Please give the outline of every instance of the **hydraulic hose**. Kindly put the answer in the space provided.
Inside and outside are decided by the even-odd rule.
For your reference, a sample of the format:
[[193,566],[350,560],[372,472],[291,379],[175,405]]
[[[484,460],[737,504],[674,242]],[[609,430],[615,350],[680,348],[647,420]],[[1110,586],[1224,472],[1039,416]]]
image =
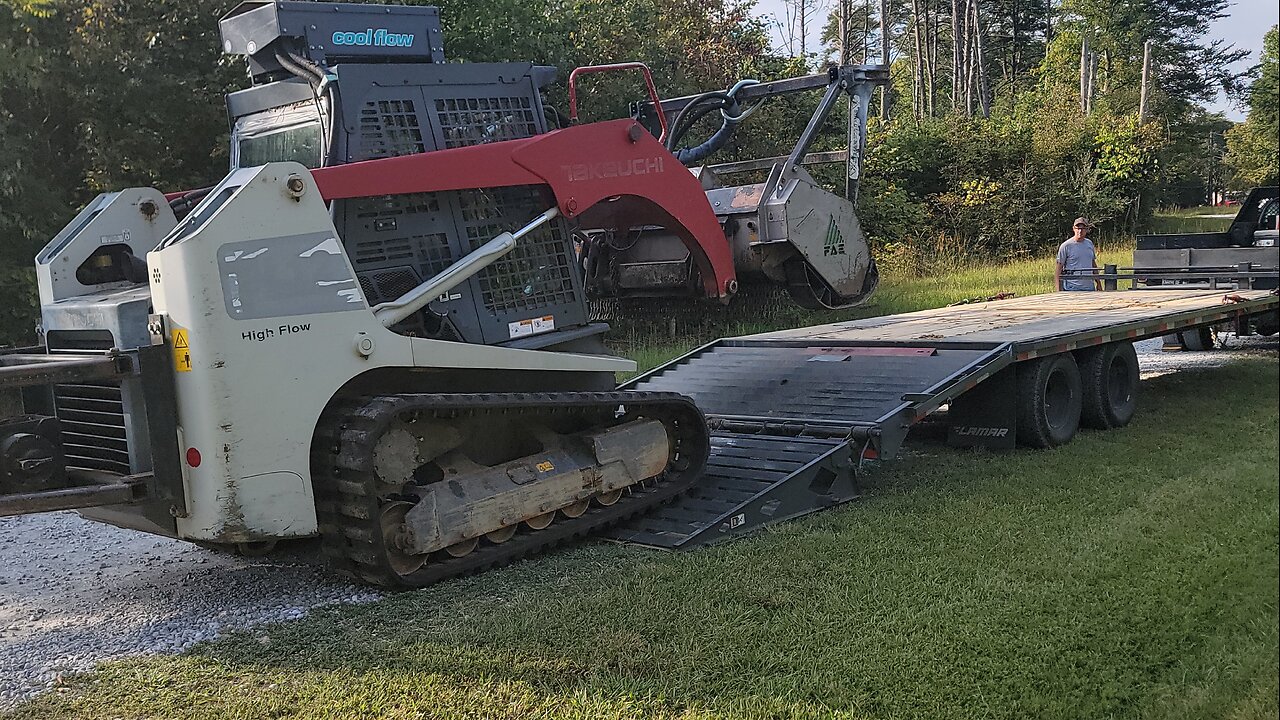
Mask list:
[[[674,120],[666,145],[684,165],[689,165],[700,162],[722,148],[734,133],[738,124],[756,111],[763,103],[763,99],[744,110],[740,110],[736,98],[737,92],[748,85],[757,84],[757,80],[741,80],[725,92],[709,92],[696,97],[683,108]],[[687,133],[698,121],[716,110],[720,112],[722,119],[720,127],[706,140],[696,146],[676,149],[679,143]]]
[[[691,101],[678,113],[671,126],[671,130],[666,142],[668,149],[674,151],[678,143],[686,132],[702,117],[720,107],[725,102],[732,102],[732,98],[723,92],[716,91],[702,94],[696,97]],[[718,102],[714,105],[708,105],[713,102]]]
[[194,207],[197,204],[213,190],[214,186],[187,191],[168,202],[178,220],[183,219]]
[[[277,48],[275,52],[275,58],[284,69],[309,83],[314,91],[317,107],[321,111],[322,127],[325,135],[324,150],[320,165],[327,166],[335,164],[341,117],[341,97],[336,78],[323,67],[298,53]],[[324,113],[320,106],[322,97],[328,95],[328,117],[324,118]]]
[[309,82],[313,87],[318,85],[324,80],[324,74],[314,63],[294,53],[287,53],[280,49],[276,49],[274,56],[278,63],[288,72]]

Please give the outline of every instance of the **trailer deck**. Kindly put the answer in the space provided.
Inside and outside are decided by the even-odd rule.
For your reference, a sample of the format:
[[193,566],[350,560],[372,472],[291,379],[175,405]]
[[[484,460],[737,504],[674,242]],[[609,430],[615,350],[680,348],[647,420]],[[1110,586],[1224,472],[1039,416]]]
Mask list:
[[[612,539],[661,548],[694,547],[856,498],[856,471],[864,459],[893,458],[913,425],[1014,363],[1109,342],[1134,341],[1280,308],[1280,297],[1268,291],[1143,290],[1117,292],[1057,293],[964,305],[718,340],[624,384],[625,389],[678,392],[692,397],[706,415],[713,434],[712,452],[704,478],[690,495],[609,532]],[[1012,392],[991,385],[992,396],[1012,398]]]

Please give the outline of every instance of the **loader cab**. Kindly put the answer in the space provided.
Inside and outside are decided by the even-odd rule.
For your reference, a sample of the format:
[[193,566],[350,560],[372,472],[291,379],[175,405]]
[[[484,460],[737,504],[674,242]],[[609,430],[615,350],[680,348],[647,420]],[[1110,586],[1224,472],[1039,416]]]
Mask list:
[[[540,90],[555,79],[555,69],[527,63],[445,63],[436,8],[413,6],[369,6],[311,2],[250,2],[239,6],[220,22],[224,52],[245,56],[253,86],[227,95],[232,168],[252,167],[273,161],[292,160],[313,168],[525,138],[547,131]],[[334,223],[370,306],[397,299],[500,233],[521,227],[553,204],[540,187],[531,186],[336,200],[331,207]],[[582,280],[567,223],[559,219],[524,238],[515,250],[393,329],[403,334],[462,342],[532,348],[558,347],[575,338],[592,337],[590,351],[604,351],[598,337],[607,327],[589,322]]]
[[276,107],[270,107],[233,118],[231,130],[231,169],[259,166],[270,162],[293,161],[312,169],[321,167],[324,149],[323,129],[315,103],[310,98]]

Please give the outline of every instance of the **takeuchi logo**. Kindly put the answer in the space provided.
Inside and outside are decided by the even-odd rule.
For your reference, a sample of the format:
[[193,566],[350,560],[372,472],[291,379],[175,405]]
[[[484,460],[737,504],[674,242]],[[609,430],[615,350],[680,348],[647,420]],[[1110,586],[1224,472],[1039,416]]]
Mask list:
[[662,156],[650,158],[641,158],[562,165],[561,169],[569,182],[586,181],[660,173],[664,171],[664,162]]
[[412,47],[415,38],[415,34],[407,34],[393,33],[384,28],[374,29],[370,28],[360,32],[346,31],[337,31],[332,34],[332,44],[339,46],[394,47]]

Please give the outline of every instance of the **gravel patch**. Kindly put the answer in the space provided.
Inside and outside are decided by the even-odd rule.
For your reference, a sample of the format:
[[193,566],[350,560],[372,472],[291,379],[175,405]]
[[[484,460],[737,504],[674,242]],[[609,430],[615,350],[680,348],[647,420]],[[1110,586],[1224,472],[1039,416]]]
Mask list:
[[[339,603],[361,603],[378,599],[382,594],[337,579],[320,565],[316,543],[300,543],[265,558],[243,558],[208,550],[186,543],[88,521],[73,512],[0,519],[0,710],[56,685],[60,674],[89,670],[100,661],[135,655],[178,652],[231,631],[301,618],[314,608]],[[1225,349],[1202,352],[1164,352],[1159,338],[1136,343],[1143,378],[1185,369],[1218,367],[1246,354],[1279,357],[1280,339],[1218,337]]]
[[1239,337],[1229,333],[1216,334],[1218,349],[1206,351],[1184,351],[1178,350],[1164,351],[1161,337],[1135,342],[1141,377],[1145,379],[1181,370],[1219,367],[1244,356],[1280,357],[1280,336],[1267,337],[1253,336]]
[[339,603],[360,603],[378,599],[381,594],[340,580],[322,567],[316,542],[303,542],[264,558],[245,558],[209,550],[187,543],[97,523],[70,512],[0,519],[0,710],[56,685],[60,675],[88,670],[100,661],[135,655],[178,652],[231,631],[300,618],[313,608]]

